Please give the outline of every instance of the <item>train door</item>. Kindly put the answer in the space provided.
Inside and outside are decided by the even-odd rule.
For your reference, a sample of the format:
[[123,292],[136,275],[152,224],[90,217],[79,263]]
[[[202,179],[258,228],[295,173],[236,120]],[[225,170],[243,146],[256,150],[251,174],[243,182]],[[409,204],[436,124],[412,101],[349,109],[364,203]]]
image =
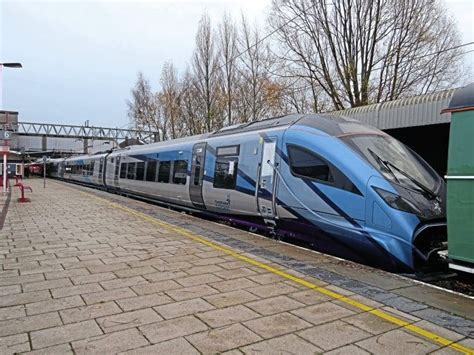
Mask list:
[[119,182],[120,164],[121,160],[121,156],[119,155],[118,155],[115,160],[114,180],[114,185],[117,189],[118,188],[120,187]]
[[99,165],[98,179],[98,183],[101,185],[104,185],[105,174],[104,173],[104,158],[100,158]]
[[58,177],[62,179],[64,177],[65,169],[65,163],[66,162],[62,161],[58,164]]
[[107,187],[107,166],[110,160],[109,155],[111,154],[109,153],[104,157],[103,168],[102,174],[102,178],[101,182],[104,187]]
[[266,219],[273,219],[275,216],[275,186],[276,188],[275,179],[275,161],[277,142],[277,137],[270,137],[264,141],[262,149],[262,157],[259,174],[256,194],[257,198],[257,207],[261,216]]
[[193,148],[192,161],[190,183],[189,192],[191,201],[195,207],[205,208],[202,192],[203,184],[204,166],[205,162],[206,148],[207,143],[204,142],[195,144]]

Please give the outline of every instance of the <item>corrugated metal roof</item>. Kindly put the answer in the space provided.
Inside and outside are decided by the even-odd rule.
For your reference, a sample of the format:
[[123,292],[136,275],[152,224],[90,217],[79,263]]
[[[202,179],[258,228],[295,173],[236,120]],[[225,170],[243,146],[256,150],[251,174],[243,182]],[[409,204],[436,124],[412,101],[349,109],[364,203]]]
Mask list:
[[365,123],[376,127],[380,129],[389,129],[428,125],[444,123],[450,122],[450,113],[440,113],[444,108],[448,107],[451,99],[454,94],[458,89],[450,89],[443,91],[396,100],[333,112],[334,114],[353,118]]

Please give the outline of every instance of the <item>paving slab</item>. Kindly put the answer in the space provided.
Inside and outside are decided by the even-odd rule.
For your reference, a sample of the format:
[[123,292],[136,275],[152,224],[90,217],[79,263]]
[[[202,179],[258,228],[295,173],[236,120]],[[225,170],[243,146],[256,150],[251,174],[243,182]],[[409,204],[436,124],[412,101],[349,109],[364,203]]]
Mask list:
[[[17,204],[14,190],[0,238],[0,353],[29,352],[34,354],[109,353],[145,354],[153,353],[208,354],[218,353],[235,354],[302,354],[326,352],[331,354],[404,353],[457,353],[453,347],[446,347],[432,337],[423,336],[423,332],[448,339],[468,349],[474,347],[473,300],[429,287],[421,286],[405,278],[334,258],[188,215],[124,197],[48,179],[46,190],[42,188],[42,181],[30,179],[35,192],[29,204]],[[189,234],[207,239],[211,244],[205,245],[189,237]],[[251,263],[238,259],[238,255],[251,259]],[[408,329],[407,324],[423,331],[418,332]],[[235,255],[229,255],[221,248],[231,250]]]

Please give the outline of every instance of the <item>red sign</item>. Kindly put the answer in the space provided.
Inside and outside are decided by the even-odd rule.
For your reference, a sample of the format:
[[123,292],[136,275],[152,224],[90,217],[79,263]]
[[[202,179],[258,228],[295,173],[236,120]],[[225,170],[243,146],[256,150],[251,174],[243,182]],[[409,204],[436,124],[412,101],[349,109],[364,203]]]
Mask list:
[[10,151],[10,147],[8,146],[0,146],[0,153],[8,153]]

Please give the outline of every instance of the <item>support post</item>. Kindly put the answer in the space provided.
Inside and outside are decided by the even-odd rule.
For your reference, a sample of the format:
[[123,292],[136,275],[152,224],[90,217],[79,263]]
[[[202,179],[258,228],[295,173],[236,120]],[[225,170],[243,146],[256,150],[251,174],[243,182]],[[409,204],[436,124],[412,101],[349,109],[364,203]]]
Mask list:
[[7,175],[7,153],[4,153],[3,156],[3,191],[4,195],[6,193]]
[[47,157],[45,156],[43,156],[43,187],[46,188],[46,163]]
[[4,109],[3,108],[3,65],[0,65],[0,110]]
[[47,151],[47,137],[46,135],[42,135],[42,151]]

